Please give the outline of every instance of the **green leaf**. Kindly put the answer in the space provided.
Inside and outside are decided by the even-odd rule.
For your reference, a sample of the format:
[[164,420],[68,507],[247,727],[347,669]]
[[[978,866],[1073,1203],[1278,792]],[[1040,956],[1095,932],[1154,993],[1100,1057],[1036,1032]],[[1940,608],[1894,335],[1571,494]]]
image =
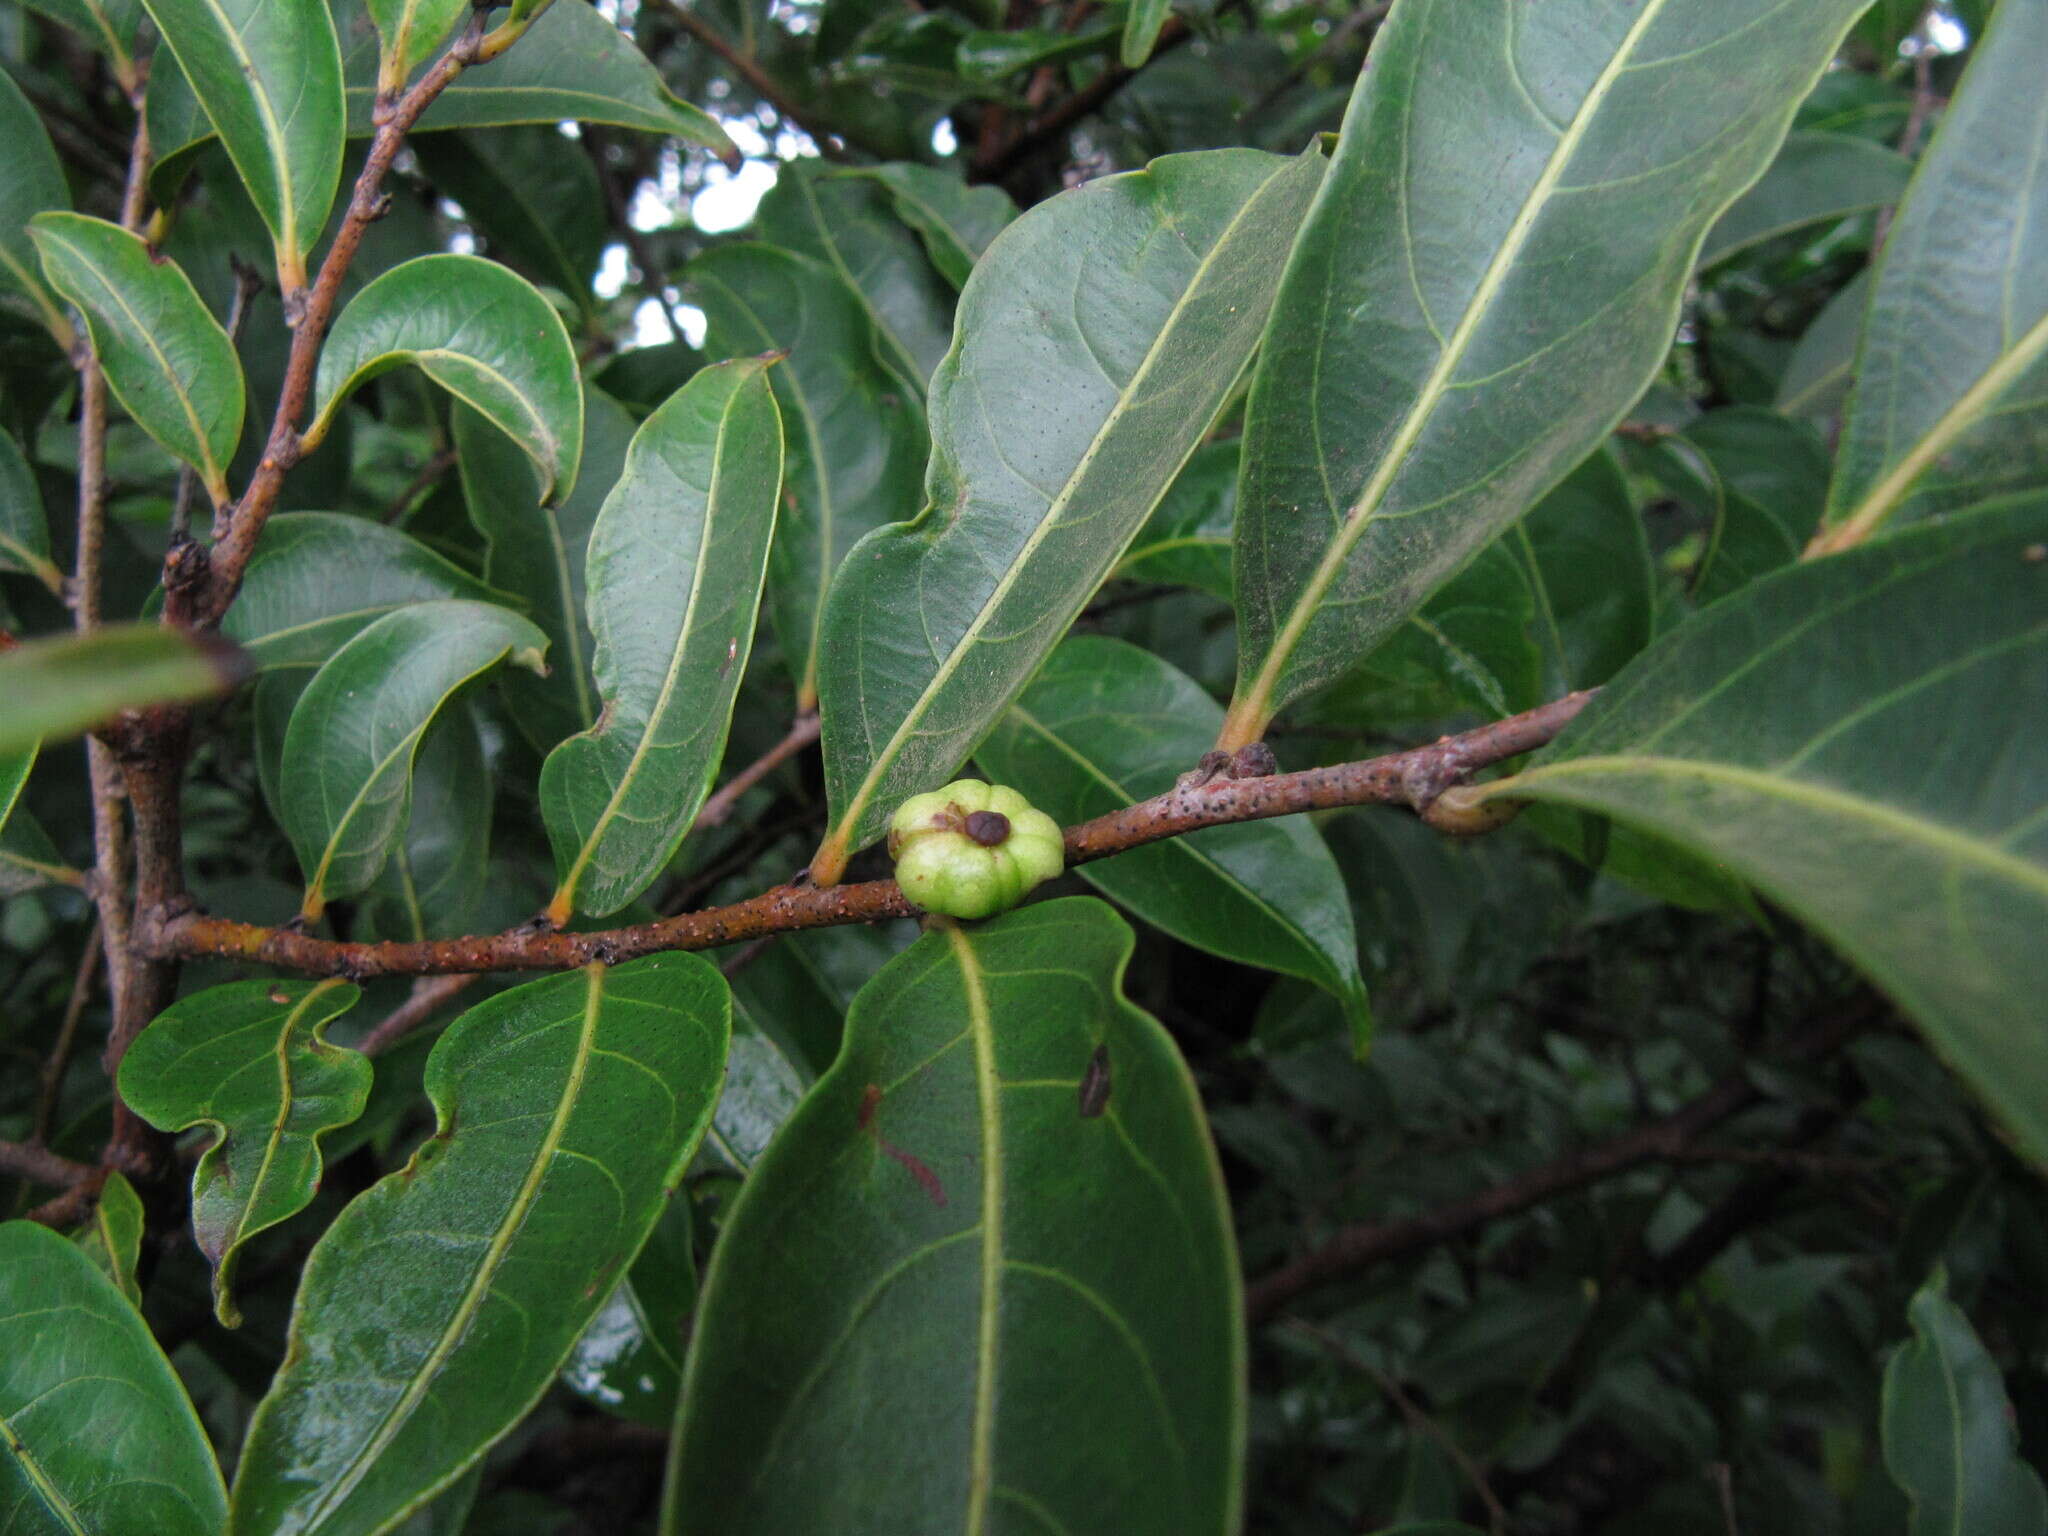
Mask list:
[[1155,48],[1159,34],[1171,12],[1171,0],[1131,0],[1126,14],[1120,48],[1120,61],[1126,69],[1137,69],[1146,63]]
[[690,263],[684,278],[707,319],[707,344],[715,355],[746,355],[786,349],[789,358],[769,374],[787,437],[783,508],[769,563],[767,603],[786,664],[798,683],[798,708],[815,708],[820,660],[818,642],[829,585],[855,541],[916,505],[927,444],[916,400],[874,359],[874,329],[851,292],[830,269],[810,259],[769,245],[739,244],[716,248]]
[[1252,742],[1290,701],[1340,675],[1587,453],[1640,394],[1666,356],[1695,253],[1710,223],[1769,162],[1801,97],[1828,62],[1862,0],[1743,0],[1703,7],[1680,0],[1561,0],[1534,23],[1524,0],[1404,0],[1374,39],[1372,67],[1360,76],[1324,191],[1291,254],[1249,395],[1238,516],[1239,681],[1222,745]]
[[1235,439],[1203,443],[1184,466],[1112,574],[1119,578],[1189,587],[1228,602],[1233,598],[1231,551],[1241,444]]
[[2048,8],[2004,3],[1996,9],[1889,231],[1877,267],[1822,537],[1832,547],[1847,547],[1890,518],[1915,519],[2037,484],[2048,463],[2048,229],[2034,212],[2048,200],[2048,103],[2037,88],[2042,57],[2048,56]]
[[0,654],[0,695],[8,704],[0,714],[0,755],[74,736],[127,709],[198,701],[229,691],[245,676],[245,662],[233,645],[208,637],[198,637],[146,623],[112,625],[87,633],[30,640]]
[[1841,407],[1850,387],[1860,332],[1870,295],[1870,273],[1866,267],[1838,291],[1808,325],[1785,364],[1774,403],[1778,411],[1828,429]]
[[341,312],[320,355],[314,394],[315,420],[306,435],[310,443],[323,437],[341,401],[360,384],[409,362],[512,438],[532,460],[550,502],[568,495],[576,481],[583,437],[583,399],[574,350],[559,315],[532,286],[505,267],[473,256],[443,254],[418,257],[391,269],[367,285]]
[[472,709],[460,706],[444,712],[424,737],[414,761],[411,803],[405,832],[358,912],[358,922],[383,935],[408,940],[455,936],[470,931],[470,919],[488,882],[491,822],[495,785]]
[[[1216,955],[1311,980],[1342,1000],[1361,1051],[1370,1037],[1371,1018],[1360,970],[1349,899],[1335,862],[1312,824],[1295,817],[1217,827],[1081,866],[1078,873],[1105,895],[1176,939]],[[1169,789],[1212,743],[1223,712],[1198,684],[1156,656],[1119,640],[1086,635],[1065,640],[975,753],[991,780],[1013,785],[1063,825],[1116,811]]]
[[[941,1533],[1024,1529],[1194,1536],[1237,1529],[1244,1434],[1239,1280],[1222,1186],[1192,1082],[1164,1030],[1120,995],[1132,933],[1098,900],[1056,900],[926,934],[865,987],[849,1018],[846,1047],[747,1178],[712,1258],[688,1368],[662,1527],[665,1536],[784,1536],[788,1531],[846,1529],[850,1510],[863,1530]],[[1107,1071],[1108,1096],[1086,1114],[1080,1084]]]
[[217,1463],[185,1391],[136,1309],[86,1255],[56,1233],[30,1221],[0,1223],[0,1501],[9,1512],[8,1530],[30,1536],[147,1531],[157,1536],[219,1536],[226,1520],[225,1496]]
[[1230,149],[1157,160],[1149,170],[1095,181],[1038,205],[997,239],[962,295],[957,344],[933,381],[928,507],[918,520],[878,530],[852,552],[827,601],[820,680],[832,825],[812,873],[828,883],[908,795],[942,783],[1021,688],[1124,553],[1223,407],[1257,343],[1284,249],[1323,172],[1315,152],[1293,159]]
[[309,921],[321,915],[328,900],[362,892],[379,874],[406,825],[413,760],[424,732],[457,691],[503,660],[539,671],[547,644],[546,636],[527,620],[491,604],[441,599],[397,609],[368,625],[329,659],[299,698],[286,729],[280,775],[281,819],[306,875],[303,915]]
[[2048,1494],[2038,1473],[2021,1457],[2010,1404],[1997,1368],[1964,1313],[1946,1294],[1946,1278],[1939,1269],[1912,1299],[1907,1313],[1915,1335],[1890,1358],[1883,1377],[1881,1434],[1886,1467],[1913,1503],[1907,1536],[1958,1536],[1962,1533],[1997,1532],[2001,1536],[2039,1536],[2048,1529]]
[[1829,472],[1827,452],[1814,430],[1774,411],[1741,406],[1710,412],[1687,426],[1682,436],[1702,452],[1720,486],[1711,541],[1694,577],[1693,594],[1702,601],[1714,601],[1763,574],[1797,560],[1822,513]]
[[339,183],[345,122],[341,57],[333,21],[325,0],[279,6],[264,0],[143,0],[199,103],[222,140],[254,204],[274,238],[279,280],[287,293],[306,285],[305,257],[319,241]]
[[612,232],[595,164],[585,149],[551,124],[508,127],[484,136],[461,133],[425,134],[410,145],[435,187],[460,205],[469,223],[485,236],[491,256],[521,265],[538,281],[554,285],[588,312],[595,304],[591,283]]
[[627,453],[625,468],[592,528],[587,567],[589,624],[596,638],[594,674],[605,704],[597,726],[556,746],[543,766],[539,796],[560,879],[548,911],[559,925],[575,911],[601,916],[617,910],[642,892],[673,856],[698,812],[723,753],[733,706],[751,648],[781,485],[783,438],[763,359],[747,359],[705,368],[640,426]]
[[377,89],[387,92],[400,91],[416,70],[444,42],[470,7],[465,0],[366,0],[366,8],[379,36]]
[[575,1344],[561,1371],[561,1381],[573,1392],[617,1416],[657,1428],[672,1423],[683,1371],[685,1346],[698,1294],[690,1200],[680,1192],[669,1200],[635,1262]]
[[364,1111],[373,1075],[368,1058],[324,1040],[325,1029],[360,1000],[360,989],[341,980],[294,980],[230,982],[181,998],[149,1024],[133,1041],[119,1066],[118,1091],[132,1110],[160,1130],[175,1133],[203,1123],[213,1133],[192,1174],[191,1214],[195,1240],[212,1267],[215,1314],[228,1328],[240,1325],[231,1290],[239,1249],[249,1238],[292,1217],[312,1201],[322,1175],[319,1136],[354,1121]]
[[993,84],[1015,74],[1044,65],[1063,64],[1107,50],[1117,31],[1104,25],[1081,32],[1054,31],[1036,28],[991,31],[981,30],[967,31],[959,40],[953,53],[953,66],[968,86]]
[[60,598],[66,590],[65,576],[52,560],[48,524],[35,474],[12,436],[0,431],[0,572],[14,572],[34,576]]
[[6,70],[0,70],[0,142],[10,147],[4,163],[0,163],[0,291],[18,292],[32,303],[42,321],[62,348],[69,349],[73,336],[71,324],[45,284],[28,231],[29,221],[40,212],[70,209],[70,194],[60,165],[39,117]]
[[1666,837],[1726,867],[1835,943],[1917,1021],[1943,1056],[2004,1118],[2031,1156],[2048,1158],[2048,954],[2039,941],[2048,913],[2048,728],[2040,704],[2048,696],[2047,497],[2036,493],[1766,577],[1699,614],[1632,662],[1529,769],[1485,791],[1579,807]]
[[392,611],[419,602],[452,597],[506,603],[509,595],[480,582],[411,536],[368,518],[337,513],[303,512],[271,517],[247,569],[241,592],[222,623],[222,632],[242,645],[258,668],[318,666],[370,623]]
[[1845,133],[1795,132],[1789,135],[1764,176],[1733,204],[1709,232],[1697,263],[1703,269],[1763,242],[1803,228],[1898,202],[1914,169],[1911,160],[1891,148]]
[[537,749],[544,751],[596,722],[600,706],[591,670],[592,641],[586,620],[585,565],[590,533],[607,494],[622,472],[636,423],[626,410],[602,391],[587,386],[584,393],[584,454],[575,488],[556,505],[549,506],[532,463],[508,437],[467,406],[458,405],[452,415],[453,433],[470,520],[485,538],[485,579],[523,599],[530,614],[549,637],[551,666],[545,679],[522,673],[504,677],[515,723]]
[[[1596,451],[1552,490],[1502,538],[1518,558],[1535,600],[1534,632],[1543,657],[1543,675],[1537,691],[1546,697],[1603,683],[1649,642],[1655,623],[1654,575],[1642,524],[1617,462],[1605,451]],[[1512,708],[1530,707],[1537,699],[1517,696]]]
[[135,421],[167,450],[194,467],[216,505],[227,500],[226,469],[240,440],[245,404],[243,373],[233,344],[176,263],[153,253],[142,239],[108,222],[66,212],[38,214],[29,229],[51,285],[84,314],[93,346],[112,391]]
[[232,1495],[234,1536],[324,1536],[384,1530],[457,1478],[532,1407],[642,1245],[702,1136],[716,1097],[728,1040],[729,995],[713,967],[695,954],[665,953],[609,969],[600,965],[508,989],[467,1012],[436,1043],[425,1072],[438,1129],[405,1166],[350,1203],[321,1239],[305,1266],[284,1363],[251,1423]]
[[920,235],[930,261],[955,288],[963,287],[972,269],[995,237],[1019,215],[1015,204],[998,186],[969,186],[958,177],[936,168],[909,163],[891,163],[863,170],[889,190],[897,217]]
[[130,1182],[117,1170],[108,1171],[86,1225],[73,1235],[73,1242],[110,1281],[128,1302],[139,1310],[142,1304],[136,1274],[146,1217],[139,1197]]
[[[125,84],[133,77],[136,34],[143,13],[139,0],[21,0],[24,7],[71,27],[109,57],[117,78]],[[8,143],[20,142],[10,137]]]
[[837,272],[875,324],[878,358],[920,399],[933,372],[947,352],[954,306],[954,294],[924,252],[918,236],[896,216],[891,192],[868,177],[839,171],[811,159],[783,163],[775,185],[761,201],[755,225],[762,239],[821,261]]
[[32,741],[17,747],[0,748],[0,898],[7,898],[52,881],[83,886],[85,876],[65,865],[45,832],[19,801],[38,755],[38,742]]

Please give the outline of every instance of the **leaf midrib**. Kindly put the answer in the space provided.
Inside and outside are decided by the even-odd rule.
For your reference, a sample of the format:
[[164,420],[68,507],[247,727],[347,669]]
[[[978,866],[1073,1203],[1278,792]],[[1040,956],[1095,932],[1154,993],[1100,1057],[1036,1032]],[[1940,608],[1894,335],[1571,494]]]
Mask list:
[[[1031,563],[1039,546],[1061,525],[1070,501],[1112,432],[1117,428],[1171,340],[1177,336],[1181,321],[1222,252],[1231,247],[1241,225],[1275,178],[1283,174],[1293,162],[1283,162],[1247,196],[1195,268],[1116,403],[992,591],[874,760],[833,828],[833,836],[856,827],[878,787],[930,705],[979,642],[979,638]],[[1199,442],[1190,445],[1187,457],[1191,457]],[[1086,603],[1085,591],[1074,606]]]
[[994,1477],[995,1394],[998,1363],[1001,1285],[1005,1254],[1001,1084],[995,1062],[992,1019],[985,976],[970,939],[956,923],[947,923],[945,931],[960,971],[973,1041],[981,1139],[982,1229],[976,1392],[970,1431],[970,1461],[964,1536],[983,1536]]
[[503,1219],[496,1228],[467,1290],[430,1351],[414,1373],[404,1393],[309,1510],[303,1528],[313,1530],[348,1497],[404,1427],[431,1389],[435,1376],[460,1341],[480,1309],[506,1253],[537,1197],[580,1096],[593,1047],[605,988],[606,966],[595,963],[585,968],[586,990],[576,1047],[550,1125]]
[[295,261],[303,255],[298,226],[298,214],[287,138],[274,110],[266,81],[260,74],[255,60],[243,45],[241,35],[217,0],[200,0],[218,23],[220,33],[238,62],[264,126],[264,136],[271,149],[274,175],[280,202],[278,240]]
[[61,1523],[70,1536],[93,1536],[74,1507],[50,1479],[6,1416],[0,1413],[0,1438],[45,1506]]
[[[1647,0],[1587,93],[1518,210],[1450,337],[1368,483],[1352,505],[1274,641],[1248,695],[1251,711],[1263,722],[1271,699],[1291,656],[1359,538],[1376,517],[1378,508],[1445,394],[1482,320],[1486,317],[1585,136],[1645,34],[1662,13],[1668,0]],[[1328,456],[1318,453],[1318,464],[1326,468]]]

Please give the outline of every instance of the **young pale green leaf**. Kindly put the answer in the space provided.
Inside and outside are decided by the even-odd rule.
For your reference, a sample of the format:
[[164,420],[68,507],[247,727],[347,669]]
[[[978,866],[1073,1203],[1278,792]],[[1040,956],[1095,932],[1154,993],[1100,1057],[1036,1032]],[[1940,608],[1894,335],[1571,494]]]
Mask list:
[[123,1058],[118,1075],[120,1097],[140,1116],[164,1132],[205,1125],[214,1133],[192,1174],[191,1217],[196,1244],[212,1266],[215,1313],[226,1327],[239,1327],[240,1315],[231,1295],[239,1248],[248,1238],[291,1217],[312,1201],[322,1175],[319,1136],[355,1120],[364,1110],[373,1074],[368,1058],[324,1040],[324,1030],[359,1001],[360,989],[343,981],[234,981],[181,998],[140,1032]]
[[281,819],[306,876],[303,916],[317,919],[328,900],[364,891],[378,875],[406,826],[413,760],[424,732],[457,691],[503,660],[540,671],[548,638],[529,621],[488,603],[440,599],[396,609],[366,627],[323,664],[294,707],[285,733],[280,774]]
[[175,262],[151,252],[144,240],[104,220],[54,211],[33,218],[29,231],[52,287],[83,313],[95,352],[112,391],[135,421],[167,450],[194,467],[216,505],[227,500],[226,469],[240,440],[245,406],[244,377],[234,345]]
[[317,667],[368,624],[394,610],[418,602],[452,597],[516,605],[517,599],[479,581],[409,535],[368,518],[335,513],[309,512],[274,515],[248,567],[241,592],[222,623],[222,632],[240,643],[258,668]]
[[[28,231],[29,221],[40,212],[70,209],[69,190],[43,124],[10,75],[0,69],[0,141],[9,147],[0,169],[0,291],[12,291],[27,298],[60,346],[68,350],[74,338],[70,322],[46,285]],[[5,532],[4,513],[0,513],[0,534]]]
[[787,350],[788,359],[769,373],[787,438],[784,499],[768,572],[767,604],[786,663],[797,681],[799,708],[816,707],[820,659],[818,642],[829,585],[854,542],[918,504],[927,442],[916,401],[874,358],[874,330],[851,291],[823,264],[775,247],[744,243],[716,248],[690,263],[685,278],[707,318],[707,344],[716,356]]
[[466,0],[364,0],[379,39],[377,85],[379,92],[397,92],[408,82],[417,68],[439,47],[470,8]]
[[1977,47],[1886,238],[1875,276],[1819,548],[1848,548],[1885,522],[1952,510],[2000,492],[2036,486],[2048,468],[2048,224],[2038,214],[2048,203],[2048,97],[2039,87],[2042,59],[2048,56],[2048,7],[2001,3]]
[[473,710],[461,705],[445,712],[425,735],[413,764],[411,800],[405,833],[359,907],[358,922],[364,933],[409,940],[454,936],[471,931],[470,920],[488,884],[491,822],[495,787]]
[[6,898],[47,883],[84,884],[83,874],[65,865],[47,835],[26,808],[18,803],[38,754],[38,742],[31,741],[15,748],[0,748],[0,898]]
[[1345,671],[1594,446],[1641,392],[1666,354],[1695,252],[1712,220],[1767,166],[1804,92],[1825,67],[1863,0],[1738,0],[1703,7],[1683,0],[1566,0],[1534,11],[1522,0],[1403,0],[1373,42],[1373,67],[1360,76],[1324,190],[1291,255],[1250,392],[1238,513],[1239,684],[1221,745],[1256,741],[1279,708]]
[[[1224,958],[1304,977],[1341,999],[1361,1050],[1370,1037],[1371,1019],[1362,979],[1349,899],[1335,863],[1315,828],[1299,817],[1214,828],[1081,866],[1079,874],[1104,894],[1175,938]],[[1211,745],[1221,721],[1221,708],[1192,680],[1156,656],[1119,640],[1086,635],[1065,641],[975,752],[989,780],[1011,784],[1063,825],[1126,808],[1166,789]]]
[[73,1235],[73,1241],[138,1311],[142,1304],[136,1272],[146,1220],[140,1198],[130,1183],[118,1170],[110,1170],[107,1175],[85,1225]]
[[135,1308],[82,1251],[46,1227],[24,1220],[0,1223],[0,1497],[5,1497],[9,1531],[77,1536],[82,1533],[149,1532],[159,1536],[220,1536],[226,1521],[226,1500],[218,1464],[184,1389]]
[[1113,572],[1117,578],[1190,587],[1229,603],[1233,596],[1231,549],[1241,445],[1233,439],[1202,444],[1182,469]]
[[1126,69],[1137,69],[1146,63],[1155,48],[1160,32],[1171,13],[1171,0],[1130,0],[1120,44],[1120,61]]
[[973,267],[996,236],[1019,215],[1014,202],[998,186],[969,186],[957,176],[935,168],[911,163],[890,163],[863,170],[889,190],[898,219],[917,232],[933,265],[956,289],[964,286]]
[[801,160],[786,163],[759,208],[755,225],[764,240],[819,260],[836,271],[865,310],[875,328],[878,358],[915,397],[922,398],[931,375],[947,352],[954,306],[954,293],[925,254],[917,235],[896,214],[890,191],[866,176],[839,171],[819,161]]
[[1913,171],[1912,161],[1895,150],[1853,135],[1821,132],[1791,132],[1763,177],[1734,203],[1708,233],[1697,264],[1703,269],[1763,242],[1800,229],[1897,203]]
[[1907,1312],[1914,1335],[1890,1358],[1883,1376],[1881,1435],[1886,1467],[1913,1504],[1907,1536],[1954,1536],[1980,1532],[2011,1536],[2039,1536],[2048,1531],[2048,1497],[2039,1474],[2021,1456],[2011,1406],[1998,1370],[1961,1308],[1947,1297],[1945,1277],[1939,1269],[1912,1299]]
[[713,1254],[688,1367],[661,1528],[666,1536],[768,1536],[846,1528],[845,1511],[858,1510],[860,1529],[937,1535],[1015,1529],[1218,1536],[1237,1529],[1245,1422],[1239,1280],[1221,1181],[1192,1081],[1165,1031],[1120,994],[1132,932],[1099,900],[1070,897],[927,933],[864,988],[850,1015],[845,1049],[750,1173]]
[[532,1407],[644,1242],[709,1123],[728,1041],[729,994],[713,967],[697,955],[670,952],[609,969],[600,965],[518,986],[471,1009],[436,1042],[425,1075],[439,1126],[406,1166],[351,1203],[317,1244],[305,1267],[284,1363],[250,1425],[233,1492],[233,1536],[325,1536],[382,1531],[456,1479]]
[[2048,726],[2041,705],[2048,696],[2048,497],[2036,492],[1763,578],[1691,619],[1631,663],[1530,768],[1484,792],[1575,806],[1663,836],[1726,867],[1833,941],[1915,1019],[1950,1064],[2000,1114],[2033,1157],[2048,1156],[2048,951],[2040,942],[2048,912]]
[[575,485],[583,440],[583,397],[574,351],[559,315],[530,284],[503,266],[469,255],[439,254],[415,258],[382,274],[354,297],[336,321],[320,356],[314,391],[315,420],[305,436],[313,443],[323,436],[342,400],[361,383],[410,362],[517,442],[538,470],[545,500],[558,501]]
[[508,437],[467,406],[457,405],[452,419],[463,490],[471,521],[485,538],[485,579],[521,598],[550,641],[551,667],[546,678],[514,673],[504,678],[515,724],[539,751],[595,724],[601,706],[591,668],[593,644],[586,619],[586,558],[590,534],[605,498],[622,472],[636,424],[628,412],[608,395],[586,386],[584,394],[584,453],[576,487],[556,505],[548,505],[532,463]]
[[605,705],[597,725],[555,747],[543,765],[539,796],[560,879],[548,910],[558,924],[575,912],[608,915],[639,895],[670,860],[697,814],[717,768],[754,634],[781,484],[783,437],[764,359],[747,359],[705,368],[640,426],[627,453],[625,468],[593,526],[587,560],[588,620],[595,636],[594,675]]
[[33,576],[61,598],[67,589],[63,572],[51,559],[49,528],[35,474],[12,436],[0,431],[0,572],[15,572]]
[[928,506],[919,519],[876,531],[851,553],[827,601],[820,683],[831,828],[812,870],[822,882],[836,879],[849,854],[877,835],[902,799],[945,781],[1058,641],[1155,509],[1231,394],[1257,344],[1286,248],[1323,172],[1315,151],[1289,160],[1250,150],[1220,150],[1160,159],[1145,171],[1093,181],[1037,206],[1005,231],[975,270],[962,297],[956,345],[933,380]]
[[143,0],[200,106],[216,130],[274,240],[279,281],[288,293],[306,284],[305,257],[319,241],[339,182],[346,115],[340,49],[327,3],[272,4],[267,0]]
[[246,676],[246,661],[232,644],[136,622],[109,626],[87,633],[30,640],[0,654],[0,696],[8,705],[0,714],[0,755],[18,752],[42,740],[59,740],[76,735],[125,709],[193,702],[227,692]]

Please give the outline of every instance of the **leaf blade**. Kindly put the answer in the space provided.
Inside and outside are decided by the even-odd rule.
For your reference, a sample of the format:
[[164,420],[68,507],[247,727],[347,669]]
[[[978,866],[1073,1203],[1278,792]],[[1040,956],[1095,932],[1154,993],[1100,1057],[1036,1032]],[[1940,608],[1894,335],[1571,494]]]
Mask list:
[[107,626],[91,632],[30,640],[0,654],[0,693],[9,704],[0,718],[0,755],[78,734],[125,709],[198,701],[227,692],[241,680],[246,669],[238,651],[230,644],[139,623]]
[[0,139],[12,148],[0,170],[0,288],[11,289],[28,298],[60,347],[68,351],[73,339],[72,327],[45,282],[27,228],[32,217],[50,210],[69,211],[70,199],[62,169],[40,119],[10,74],[0,79]]

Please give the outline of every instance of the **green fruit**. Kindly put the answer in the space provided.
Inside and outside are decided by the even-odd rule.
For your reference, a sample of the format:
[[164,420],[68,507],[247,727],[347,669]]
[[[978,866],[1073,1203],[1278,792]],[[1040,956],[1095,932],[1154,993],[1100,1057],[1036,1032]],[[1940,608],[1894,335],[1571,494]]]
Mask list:
[[1058,824],[1012,789],[964,778],[906,801],[893,817],[887,839],[899,885],[912,903],[927,911],[960,918],[983,918],[1011,907],[1034,887],[1060,873],[1064,862],[1063,838]]

